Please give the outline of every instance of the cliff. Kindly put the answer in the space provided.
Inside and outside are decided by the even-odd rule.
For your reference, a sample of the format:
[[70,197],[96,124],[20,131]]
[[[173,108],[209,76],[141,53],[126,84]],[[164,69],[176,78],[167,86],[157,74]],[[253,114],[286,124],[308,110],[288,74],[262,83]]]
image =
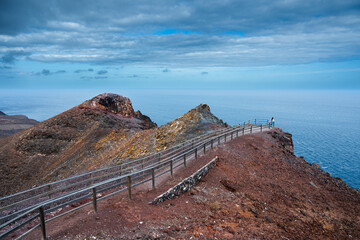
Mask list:
[[[158,183],[155,190],[135,189],[131,201],[125,192],[99,203],[97,215],[90,213],[91,207],[79,211],[66,219],[66,224],[61,220],[56,220],[51,226],[48,234],[53,239],[71,238],[128,239],[360,239],[360,192],[347,186],[341,179],[335,178],[322,170],[315,164],[311,164],[293,155],[291,135],[276,128],[271,131],[244,136],[233,140],[208,151],[206,156],[200,157],[195,161],[189,161],[186,169],[179,170],[173,177]],[[217,164],[195,188],[175,199],[154,205],[148,205],[154,198],[189,176],[216,156],[220,157]],[[81,222],[86,222],[81,229],[76,227]]]
[[38,123],[38,121],[29,118],[23,115],[7,115],[4,113],[0,111],[0,138],[4,138],[12,135],[16,133],[24,130]]

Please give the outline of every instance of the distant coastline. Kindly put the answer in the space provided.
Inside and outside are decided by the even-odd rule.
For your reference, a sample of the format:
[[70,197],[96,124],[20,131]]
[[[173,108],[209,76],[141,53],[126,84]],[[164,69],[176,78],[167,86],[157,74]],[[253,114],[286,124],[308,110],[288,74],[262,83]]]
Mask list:
[[4,138],[12,135],[16,133],[24,130],[31,127],[39,122],[33,119],[29,119],[27,116],[23,115],[6,115],[4,112],[0,111],[0,138]]

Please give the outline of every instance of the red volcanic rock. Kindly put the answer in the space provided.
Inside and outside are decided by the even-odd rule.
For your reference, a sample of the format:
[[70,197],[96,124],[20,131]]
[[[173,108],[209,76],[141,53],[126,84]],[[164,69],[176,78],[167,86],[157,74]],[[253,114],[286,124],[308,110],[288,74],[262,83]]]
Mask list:
[[129,98],[121,96],[116,94],[108,93],[103,93],[91,99],[86,101],[82,104],[80,105],[91,107],[95,109],[102,109],[100,110],[111,112],[115,114],[119,114],[126,117],[134,117],[136,116],[132,106],[132,104]]
[[86,101],[79,106],[79,108],[88,108],[105,112],[108,112],[121,117],[134,118],[138,119],[144,122],[142,124],[145,129],[156,127],[156,124],[152,122],[148,116],[144,115],[139,111],[135,112],[132,106],[132,104],[129,98],[121,96],[116,94],[110,93],[103,93],[91,99]]

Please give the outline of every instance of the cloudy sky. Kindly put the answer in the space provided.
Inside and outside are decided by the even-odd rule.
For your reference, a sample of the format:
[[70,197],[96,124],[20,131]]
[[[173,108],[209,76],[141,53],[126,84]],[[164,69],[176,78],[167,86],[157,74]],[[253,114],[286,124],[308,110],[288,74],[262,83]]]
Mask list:
[[130,88],[251,89],[360,89],[360,0],[276,0],[272,1],[264,0],[253,1],[243,0],[201,0],[197,1],[145,0],[134,1],[108,0],[0,0],[0,88],[5,89],[27,89]]

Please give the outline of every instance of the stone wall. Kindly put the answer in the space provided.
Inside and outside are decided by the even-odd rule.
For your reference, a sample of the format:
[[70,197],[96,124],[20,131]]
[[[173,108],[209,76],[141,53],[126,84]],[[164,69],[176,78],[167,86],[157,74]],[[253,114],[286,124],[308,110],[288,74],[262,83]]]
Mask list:
[[192,189],[196,184],[199,181],[216,165],[216,163],[219,159],[220,158],[216,157],[192,175],[176,185],[157,197],[151,202],[148,204],[158,204],[167,200],[169,200],[181,195],[182,194]]

